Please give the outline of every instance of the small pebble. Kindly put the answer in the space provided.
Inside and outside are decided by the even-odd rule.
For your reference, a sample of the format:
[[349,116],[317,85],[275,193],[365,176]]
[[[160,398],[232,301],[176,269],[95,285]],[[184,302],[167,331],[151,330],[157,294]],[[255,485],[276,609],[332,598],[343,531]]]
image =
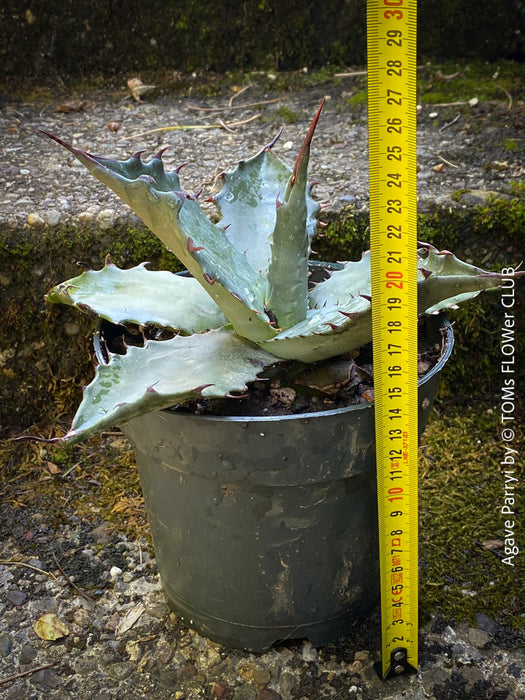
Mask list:
[[109,572],[110,578],[113,580],[117,579],[122,573],[122,569],[117,566],[112,566]]
[[303,645],[302,652],[302,657],[304,661],[311,662],[317,662],[319,657],[317,650],[309,641],[305,641]]
[[479,649],[483,648],[489,643],[490,639],[490,635],[486,631],[476,628],[469,628],[468,633],[468,639],[469,643]]
[[27,217],[27,222],[29,226],[34,227],[40,227],[44,225],[45,223],[43,219],[39,214],[35,213],[30,213]]
[[61,216],[60,211],[52,209],[54,210],[49,210],[45,212],[43,218],[44,222],[51,226],[57,226],[60,221]]
[[104,209],[98,214],[97,219],[97,224],[104,230],[109,229],[114,227],[116,222],[117,214],[114,210],[110,209]]
[[277,692],[271,689],[265,688],[260,691],[256,697],[256,700],[282,700],[282,695]]
[[9,590],[6,595],[7,600],[13,604],[13,605],[18,606],[22,605],[27,599],[27,594],[19,590],[15,589],[13,590]]

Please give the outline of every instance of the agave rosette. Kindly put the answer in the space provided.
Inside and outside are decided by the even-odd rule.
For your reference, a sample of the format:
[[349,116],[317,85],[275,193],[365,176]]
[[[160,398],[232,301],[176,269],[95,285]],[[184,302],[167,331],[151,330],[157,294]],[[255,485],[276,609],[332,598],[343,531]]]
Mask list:
[[[253,157],[240,162],[234,170],[225,174],[223,188],[213,199],[221,215],[217,225],[206,216],[196,196],[183,191],[178,171],[165,173],[161,152],[145,163],[139,153],[124,161],[94,156],[48,134],[54,140],[70,151],[90,172],[123,199],[188,270],[190,277],[149,270],[144,263],[124,271],[107,259],[102,270],[89,270],[55,287],[47,296],[48,301],[68,304],[113,323],[167,329],[175,334],[170,340],[146,340],[142,346],[129,347],[124,355],[110,352],[106,362],[99,364],[65,439],[77,439],[105,427],[121,424],[144,412],[165,408],[190,398],[226,396],[239,392],[265,368],[285,360],[315,363],[346,353],[368,343],[372,338],[370,256],[367,251],[359,261],[343,263],[315,286],[309,285],[309,261],[319,205],[313,200],[307,174],[310,147],[320,113],[319,108],[292,169],[272,152],[275,140]],[[418,251],[418,313],[436,313],[473,297],[483,290],[500,286],[503,276],[460,261],[453,254],[423,243]]]

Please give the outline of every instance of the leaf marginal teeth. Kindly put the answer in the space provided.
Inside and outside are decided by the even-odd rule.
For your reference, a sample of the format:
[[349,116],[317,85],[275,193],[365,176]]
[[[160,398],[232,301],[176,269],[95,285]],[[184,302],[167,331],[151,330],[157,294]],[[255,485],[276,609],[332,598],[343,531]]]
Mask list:
[[188,252],[193,253],[203,250],[204,250],[204,246],[196,246],[194,243],[193,239],[189,236],[187,239],[187,245],[186,245]]
[[205,383],[207,384],[203,384],[197,387],[192,390],[193,393],[202,394],[202,392],[204,389],[214,385],[211,383]]
[[164,153],[165,152],[171,148],[171,144],[160,149],[156,155],[153,158],[161,160]]

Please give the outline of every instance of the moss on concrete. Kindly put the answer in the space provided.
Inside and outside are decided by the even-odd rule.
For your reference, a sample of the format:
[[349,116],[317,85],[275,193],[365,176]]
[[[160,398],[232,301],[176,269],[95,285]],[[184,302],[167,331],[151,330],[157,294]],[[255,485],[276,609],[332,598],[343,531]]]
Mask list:
[[[501,508],[504,503],[504,480],[501,464],[505,451],[502,443],[500,413],[488,402],[477,402],[473,405],[453,404],[454,396],[449,396],[449,400],[437,405],[437,411],[424,433],[420,462],[420,587],[422,621],[437,613],[447,618],[475,621],[476,613],[483,613],[503,624],[523,630],[523,582],[525,578],[525,559],[522,554],[505,563],[505,521],[511,519],[516,523],[515,529],[521,550],[524,544],[520,528],[525,512],[519,505],[514,516],[502,515]],[[523,433],[511,446],[522,454],[525,447]],[[515,475],[521,482],[525,475],[523,468],[518,466]]]
[[106,254],[110,253],[114,262],[119,266],[128,267],[146,260],[156,267],[177,271],[181,267],[174,256],[166,251],[157,239],[144,228],[100,232],[90,228],[58,227],[53,229],[15,231],[9,230],[0,231],[0,283],[2,290],[0,301],[0,423],[4,432],[22,432],[34,423],[50,422],[65,414],[69,419],[80,398],[81,387],[89,381],[93,373],[90,347],[93,324],[91,319],[67,307],[45,305],[44,296],[54,285],[79,273],[78,261],[84,261],[88,266],[101,267]]
[[346,205],[335,220],[325,221],[326,228],[320,228],[318,236],[315,242],[315,248],[319,260],[330,261],[359,259],[363,251],[370,247],[369,224],[369,216],[356,215],[353,205]]

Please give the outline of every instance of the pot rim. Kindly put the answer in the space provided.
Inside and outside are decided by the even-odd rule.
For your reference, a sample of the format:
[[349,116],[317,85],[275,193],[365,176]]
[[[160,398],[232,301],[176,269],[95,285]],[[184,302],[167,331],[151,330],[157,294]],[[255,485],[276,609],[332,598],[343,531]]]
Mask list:
[[[220,415],[187,413],[176,413],[195,420],[225,422],[252,423],[266,423],[278,421],[303,420],[333,416],[353,411],[374,409],[375,401],[364,404],[356,404],[334,409],[289,415],[267,416]],[[439,314],[442,323],[441,330],[443,342],[442,353],[437,363],[424,375],[417,380],[418,387],[432,379],[435,375],[441,371],[451,355],[454,344],[454,336],[451,323],[446,316]],[[173,415],[173,411],[168,408],[159,412],[167,412]]]

